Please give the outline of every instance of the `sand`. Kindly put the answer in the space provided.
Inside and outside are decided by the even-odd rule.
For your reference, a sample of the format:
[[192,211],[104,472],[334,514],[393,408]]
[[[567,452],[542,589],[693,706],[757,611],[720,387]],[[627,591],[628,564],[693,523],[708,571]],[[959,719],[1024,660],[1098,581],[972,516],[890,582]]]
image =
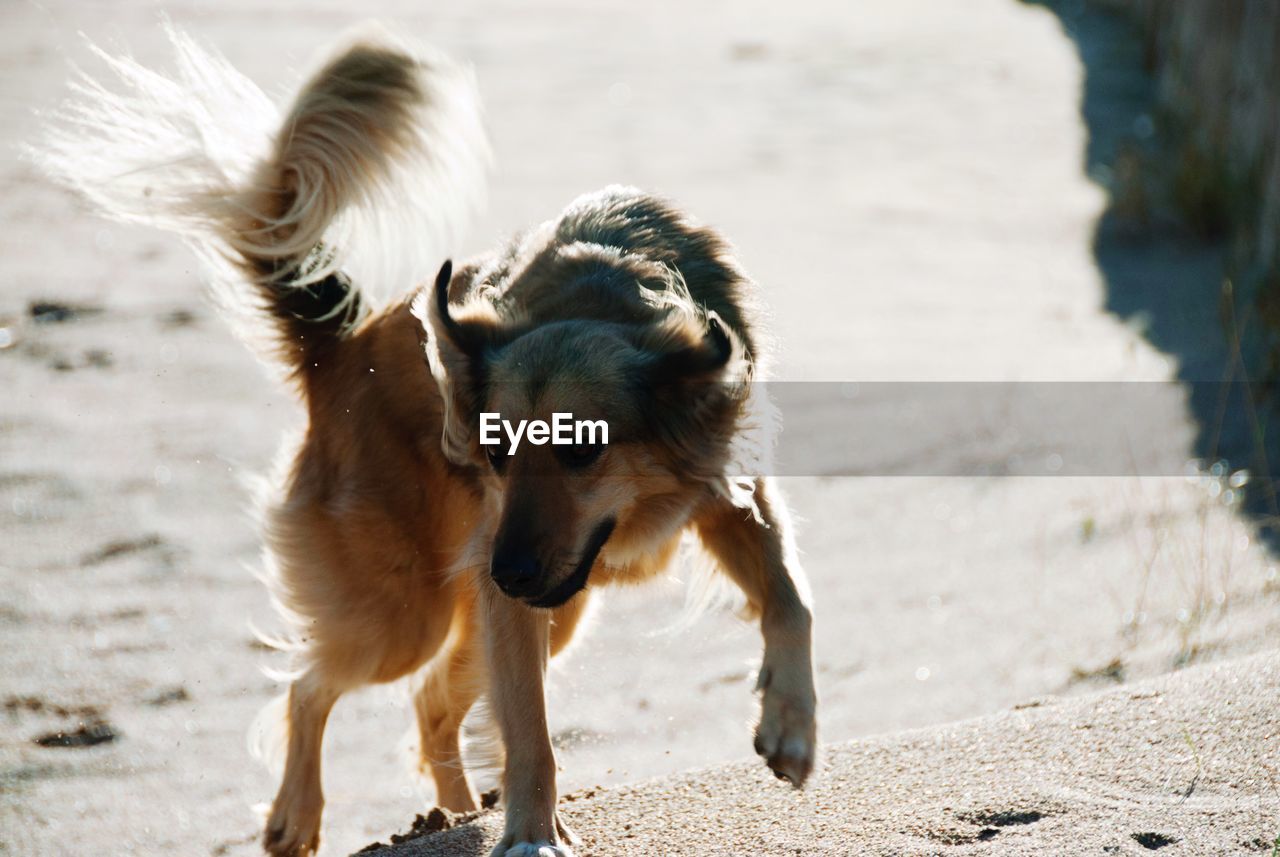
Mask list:
[[[626,786],[582,791],[562,798],[562,816],[582,839],[579,855],[838,855],[1143,854],[1162,849],[1177,855],[1271,854],[1280,844],[1280,768],[1275,751],[1280,734],[1280,708],[1276,704],[1280,656],[1270,654],[1186,670],[1176,675],[1078,699],[1030,701],[1006,711],[952,724],[828,746],[820,776],[803,792],[782,785],[759,765],[732,764]],[[471,823],[373,851],[381,857],[485,854],[501,833],[501,813],[492,810]]]
[[[582,190],[624,181],[669,194],[730,236],[764,293],[781,347],[775,376],[789,381],[1162,380],[1176,376],[1176,359],[1151,345],[1141,318],[1109,313],[1115,298],[1089,247],[1106,196],[1082,168],[1089,131],[1078,114],[1084,67],[1052,13],[1008,0],[872,3],[557,4],[540,8],[498,3],[174,3],[162,9],[275,93],[286,91],[317,46],[366,15],[389,18],[477,66],[498,156],[491,205],[463,252],[551,215]],[[268,469],[282,433],[300,427],[301,411],[236,342],[204,301],[191,255],[167,236],[102,223],[8,153],[0,164],[0,393],[0,854],[252,854],[275,777],[249,756],[245,735],[256,712],[281,690],[261,669],[285,664],[254,641],[253,628],[276,627],[254,572],[259,550],[243,481]],[[1032,698],[1089,691],[1275,647],[1280,631],[1275,563],[1221,480],[900,476],[889,466],[875,477],[785,479],[817,605],[817,663],[823,741],[839,742],[990,714]],[[677,583],[609,594],[577,647],[553,671],[549,709],[564,793],[751,759],[752,679],[759,634],[722,610],[672,630],[684,592]],[[324,855],[346,854],[405,827],[434,797],[411,773],[404,688],[361,692],[339,702],[326,737]],[[0,6],[0,145],[30,140],[37,109],[58,98],[69,60],[91,63],[76,31],[129,48],[143,63],[166,62],[156,5],[138,0],[110,7],[56,0]],[[897,811],[971,830],[940,809],[1002,808],[933,776],[936,798],[905,790]],[[931,450],[941,469],[1005,461],[1008,439],[973,436]],[[868,782],[888,781],[895,749],[939,731],[854,747],[884,747]],[[1193,452],[1196,425],[1186,409],[1171,415],[1163,436]],[[41,736],[90,732],[101,722],[113,740],[42,747]],[[709,820],[736,804],[727,786],[702,803]],[[1123,801],[1120,776],[1095,783],[1098,800]],[[1170,258],[1195,275],[1206,254],[1190,250]],[[988,776],[971,753],[965,778]],[[1084,813],[1007,832],[1020,836]],[[745,781],[766,784],[753,761]],[[1104,830],[1122,842],[1131,824]]]

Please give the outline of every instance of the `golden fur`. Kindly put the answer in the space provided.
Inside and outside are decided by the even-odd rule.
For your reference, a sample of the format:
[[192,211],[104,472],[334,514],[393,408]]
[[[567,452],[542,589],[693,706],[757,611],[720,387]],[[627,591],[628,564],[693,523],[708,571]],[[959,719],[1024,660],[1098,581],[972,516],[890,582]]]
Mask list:
[[[754,288],[723,240],[667,202],[633,189],[612,188],[578,199],[558,218],[455,270],[446,262],[435,281],[377,312],[350,273],[348,246],[358,239],[344,213],[365,204],[406,162],[421,161],[431,181],[398,189],[426,208],[437,191],[443,208],[456,176],[485,158],[453,66],[379,38],[351,44],[311,78],[257,162],[237,172],[211,161],[199,175],[154,173],[163,207],[154,210],[114,188],[98,154],[94,172],[77,171],[77,147],[110,145],[112,125],[175,124],[143,74],[125,78],[134,96],[79,111],[80,123],[51,136],[46,164],[112,214],[177,229],[253,288],[240,293],[241,308],[269,321],[275,356],[299,385],[309,416],[307,432],[264,509],[272,592],[298,643],[298,673],[289,690],[286,767],[263,837],[273,855],[306,855],[318,848],[322,807],[320,760],[325,718],[342,692],[427,670],[415,699],[423,766],[434,777],[439,804],[458,811],[477,806],[459,750],[459,724],[480,697],[487,695],[506,752],[502,785],[507,824],[498,855],[568,854],[573,837],[556,814],[555,762],[546,724],[543,684],[548,659],[569,642],[593,589],[611,582],[641,582],[664,569],[683,534],[691,531],[744,594],[763,631],[762,710],[754,746],[778,775],[800,785],[812,769],[815,747],[810,608],[784,505],[770,479],[752,474],[760,398],[754,383],[763,354]],[[548,419],[557,411],[610,423],[609,446],[522,446],[514,456],[479,446],[476,425],[481,410],[512,419]],[[206,75],[234,72],[175,35],[187,62]]]

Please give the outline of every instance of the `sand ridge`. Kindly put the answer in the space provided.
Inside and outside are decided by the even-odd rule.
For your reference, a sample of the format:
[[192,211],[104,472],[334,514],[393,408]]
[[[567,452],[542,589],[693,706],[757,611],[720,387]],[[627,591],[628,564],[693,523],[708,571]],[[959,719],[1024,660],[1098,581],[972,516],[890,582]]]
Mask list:
[[[579,855],[844,855],[1145,854],[1164,849],[1175,855],[1272,855],[1280,840],[1280,656],[1272,653],[1197,668],[1107,692],[1070,699],[1046,699],[971,720],[827,746],[820,776],[803,792],[781,786],[760,764],[733,764],[645,782],[567,795],[561,799],[561,814],[584,840]],[[502,829],[497,811],[452,829],[370,852],[383,857],[437,857],[485,854]]]

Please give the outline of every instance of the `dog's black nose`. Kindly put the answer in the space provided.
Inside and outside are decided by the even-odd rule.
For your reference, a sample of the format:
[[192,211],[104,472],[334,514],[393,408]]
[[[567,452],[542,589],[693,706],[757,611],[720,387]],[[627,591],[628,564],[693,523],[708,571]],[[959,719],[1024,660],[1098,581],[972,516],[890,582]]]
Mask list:
[[531,594],[538,585],[542,576],[542,569],[540,563],[530,555],[499,552],[494,555],[491,564],[491,576],[503,592],[509,596],[520,597]]

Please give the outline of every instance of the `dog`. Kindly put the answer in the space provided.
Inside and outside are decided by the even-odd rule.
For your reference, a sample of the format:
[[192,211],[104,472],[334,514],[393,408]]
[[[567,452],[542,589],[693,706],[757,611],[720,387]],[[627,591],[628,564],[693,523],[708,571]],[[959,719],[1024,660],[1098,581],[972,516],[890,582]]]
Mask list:
[[[355,247],[371,246],[391,260],[429,239],[450,242],[490,157],[473,80],[463,67],[375,31],[346,40],[304,85],[281,122],[261,92],[214,53],[171,29],[179,61],[176,79],[166,78],[123,58],[101,55],[117,78],[114,88],[84,79],[38,149],[46,170],[112,217],[177,231],[202,255],[223,304],[293,382],[306,406],[309,422],[264,508],[270,591],[296,638],[297,671],[288,691],[286,762],[262,841],[271,855],[308,855],[318,850],[322,815],[321,740],[330,709],[347,690],[421,674],[415,697],[422,765],[434,780],[439,805],[462,812],[478,806],[461,760],[459,727],[479,698],[486,697],[501,738],[505,829],[494,856],[569,855],[576,838],[557,813],[554,753],[548,732],[543,685],[549,660],[568,645],[593,593],[605,584],[643,582],[666,568],[683,536],[691,533],[743,595],[762,632],[761,709],[753,747],[777,775],[800,787],[813,769],[816,746],[811,604],[784,501],[770,478],[743,471],[765,348],[757,289],[720,236],[663,198],[614,186],[580,197],[556,218],[457,268],[449,262],[383,306],[363,287]],[[480,444],[479,417],[548,421],[561,412],[608,424],[609,438],[557,444]]]

